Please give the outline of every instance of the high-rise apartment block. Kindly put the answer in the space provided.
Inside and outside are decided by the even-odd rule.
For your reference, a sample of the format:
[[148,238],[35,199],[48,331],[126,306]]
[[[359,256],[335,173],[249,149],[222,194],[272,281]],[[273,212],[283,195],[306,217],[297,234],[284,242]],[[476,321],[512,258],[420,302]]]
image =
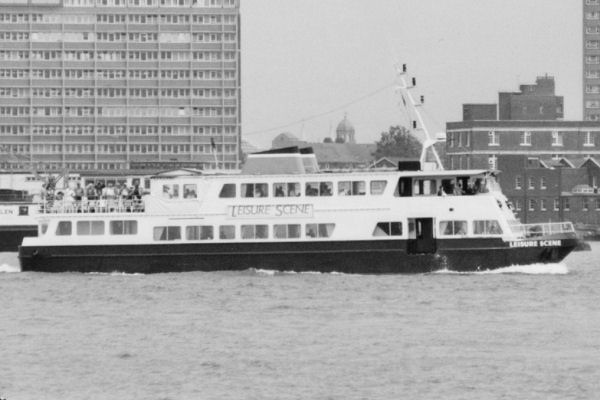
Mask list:
[[584,120],[600,121],[600,0],[583,0],[583,98]]
[[137,164],[186,163],[205,168],[238,168],[240,156],[240,27],[239,0],[0,0],[0,169],[11,170],[34,168],[48,170],[128,169]]

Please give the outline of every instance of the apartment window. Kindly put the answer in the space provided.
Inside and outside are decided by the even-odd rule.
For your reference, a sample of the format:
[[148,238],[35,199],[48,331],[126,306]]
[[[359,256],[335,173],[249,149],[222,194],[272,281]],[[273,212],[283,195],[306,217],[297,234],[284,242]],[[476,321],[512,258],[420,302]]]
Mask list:
[[554,199],[553,204],[553,210],[555,211],[559,211],[560,203],[559,199]]
[[490,155],[488,158],[488,165],[491,170],[497,170],[497,156],[495,155]]
[[591,131],[586,131],[585,134],[584,146],[590,147],[594,146],[594,137]]
[[553,131],[552,134],[552,146],[563,146],[563,137],[562,133],[557,131]]
[[540,180],[540,189],[544,190],[547,189],[547,181],[546,177],[541,177]]
[[600,0],[586,0],[586,5],[600,5]]
[[590,12],[586,12],[585,14],[585,18],[588,20],[596,20],[600,19],[600,12],[592,11]]
[[564,198],[563,201],[563,210],[568,211],[570,210],[570,199],[568,198]]
[[515,176],[515,189],[519,190],[522,189],[522,177],[520,175],[516,175],[518,176]]
[[589,211],[589,198],[585,197],[582,200],[582,211]]
[[521,211],[522,209],[522,201],[518,199],[516,200],[515,201],[515,210],[517,211]]
[[528,202],[528,210],[531,211],[535,211],[537,203],[536,200],[533,199],[529,199]]
[[531,132],[529,131],[525,131],[521,133],[521,140],[520,145],[523,146],[531,146]]
[[530,176],[529,178],[528,176],[528,189],[535,189],[534,180],[534,178]]
[[600,56],[594,55],[592,56],[586,56],[585,60],[586,64],[591,65],[596,64],[600,64]]
[[595,208],[596,210],[600,210],[600,199],[598,198],[596,198],[595,201]]
[[540,199],[540,209],[541,211],[545,211],[547,210],[546,199]]
[[490,131],[488,132],[489,146],[498,146],[500,145],[498,133],[494,131]]

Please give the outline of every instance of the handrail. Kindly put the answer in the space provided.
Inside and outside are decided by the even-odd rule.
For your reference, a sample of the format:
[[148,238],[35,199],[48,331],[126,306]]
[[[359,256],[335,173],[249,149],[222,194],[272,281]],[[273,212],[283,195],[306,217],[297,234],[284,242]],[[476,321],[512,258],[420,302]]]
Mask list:
[[510,225],[512,233],[527,238],[531,238],[568,233],[575,233],[575,230],[571,222],[559,222],[557,223],[544,223],[522,224],[518,223]]
[[99,199],[97,200],[83,200],[79,201],[59,200],[49,200],[39,204],[39,210],[40,214],[98,213],[137,213],[145,211],[145,204],[143,200],[139,199],[134,199],[130,200],[124,199]]

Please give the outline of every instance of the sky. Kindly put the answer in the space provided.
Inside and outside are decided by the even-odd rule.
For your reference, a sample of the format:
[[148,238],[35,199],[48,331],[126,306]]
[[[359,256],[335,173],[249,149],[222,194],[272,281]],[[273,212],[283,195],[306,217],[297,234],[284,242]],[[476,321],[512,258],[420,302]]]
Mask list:
[[416,76],[418,88],[412,93],[425,96],[428,127],[433,133],[443,131],[446,122],[462,120],[462,103],[496,103],[498,91],[517,91],[519,84],[534,83],[537,76],[548,74],[555,77],[557,95],[565,96],[565,120],[582,120],[582,0],[241,0],[242,139],[259,147],[268,148],[272,139],[281,132],[289,132],[305,140],[321,142],[326,136],[335,137],[335,129],[346,113],[356,130],[356,140],[360,143],[373,142],[392,125],[408,125],[407,119],[394,83],[396,79],[395,66],[404,63],[408,65],[410,76]]

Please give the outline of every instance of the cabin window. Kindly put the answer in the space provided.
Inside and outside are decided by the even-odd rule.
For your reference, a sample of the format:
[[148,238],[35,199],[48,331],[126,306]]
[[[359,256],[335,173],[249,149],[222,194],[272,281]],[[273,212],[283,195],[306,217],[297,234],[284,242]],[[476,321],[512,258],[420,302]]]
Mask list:
[[299,224],[291,224],[289,225],[274,225],[274,237],[277,239],[291,239],[300,238],[300,229],[301,229]]
[[219,197],[222,198],[235,198],[236,196],[236,185],[234,184],[224,184],[220,192]]
[[370,194],[373,195],[382,195],[384,192],[387,185],[387,181],[371,181],[370,184]]
[[214,237],[214,231],[213,226],[186,226],[186,240],[212,240]]
[[412,196],[412,178],[408,177],[403,177],[399,179],[398,185],[395,191],[395,196],[405,197],[409,197]]
[[441,235],[451,236],[458,235],[467,235],[467,221],[441,221],[439,224],[439,231]]
[[48,228],[48,224],[46,221],[39,226],[39,235],[41,236],[46,234]]
[[241,239],[268,239],[268,225],[241,225]]
[[332,196],[333,192],[333,182],[307,182],[305,189],[306,196]]
[[184,184],[183,187],[183,198],[186,199],[193,199],[197,198],[197,185],[195,184]]
[[378,222],[373,232],[373,236],[379,237],[382,236],[402,236],[402,222]]
[[338,183],[338,194],[343,196],[346,195],[366,195],[366,186],[365,181],[342,181]]
[[300,196],[301,192],[301,188],[300,183],[273,183],[273,192],[275,197],[295,197]]
[[137,234],[138,227],[137,225],[137,221],[129,221],[110,221],[109,226],[111,236],[112,235],[133,235]]
[[153,237],[155,241],[170,241],[177,240],[181,239],[181,228],[178,226],[162,226],[158,227],[154,227],[153,233]]
[[312,238],[327,238],[331,237],[335,228],[335,224],[306,224],[306,236]]
[[503,232],[497,220],[479,220],[473,222],[473,233],[476,235],[499,235],[503,233]]
[[256,184],[252,183],[247,184],[241,184],[241,196],[245,198],[251,198],[268,197],[268,185],[265,183],[258,183]]
[[163,198],[169,198],[167,199],[178,198],[179,196],[179,185],[177,184],[164,184],[163,186],[162,195],[163,193]]
[[56,233],[57,236],[67,236],[72,234],[72,225],[70,221],[60,221],[57,226]]
[[231,239],[235,239],[235,226],[231,225],[225,225],[219,227],[219,238],[227,240]]
[[78,221],[76,227],[77,235],[103,235],[105,231],[105,226],[104,221]]

